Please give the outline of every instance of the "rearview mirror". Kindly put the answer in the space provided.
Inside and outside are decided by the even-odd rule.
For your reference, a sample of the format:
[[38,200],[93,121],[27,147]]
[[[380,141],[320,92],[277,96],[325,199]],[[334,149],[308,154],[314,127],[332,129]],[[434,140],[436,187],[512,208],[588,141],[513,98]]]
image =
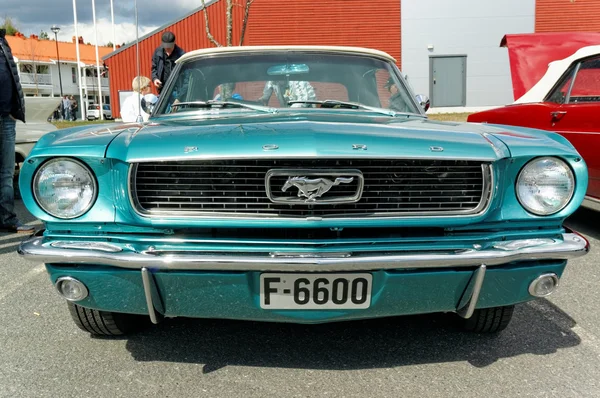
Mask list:
[[427,95],[419,94],[415,96],[417,101],[421,106],[426,113],[429,108],[430,106],[430,100]]
[[144,112],[148,113],[146,114],[151,114],[154,109],[155,106],[158,101],[158,97],[154,94],[149,93],[142,97],[141,102],[141,106]]
[[276,65],[268,68],[267,74],[271,76],[276,75],[282,75],[299,74],[308,73],[309,69],[308,65],[304,64],[289,64],[284,65]]

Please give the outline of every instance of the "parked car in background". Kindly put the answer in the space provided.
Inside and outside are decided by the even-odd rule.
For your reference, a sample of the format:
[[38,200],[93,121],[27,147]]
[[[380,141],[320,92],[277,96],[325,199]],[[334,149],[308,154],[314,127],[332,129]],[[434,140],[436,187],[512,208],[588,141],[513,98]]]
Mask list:
[[[100,119],[100,105],[98,104],[90,104],[89,103],[87,112],[87,116],[86,116],[88,120],[96,120]],[[103,111],[104,119],[107,120],[111,120],[113,119],[110,105],[106,104],[103,104]]]
[[61,97],[25,97],[26,120],[26,124],[19,121],[16,124],[15,151],[15,180],[14,185],[16,196],[19,197],[18,182],[18,176],[20,168],[31,150],[35,144],[43,135],[56,130],[55,126],[47,121],[52,117],[54,110],[61,104]]
[[[553,293],[569,259],[586,254],[589,246],[585,238],[562,224],[580,205],[587,189],[587,168],[579,153],[560,135],[539,130],[429,121],[419,103],[428,103],[413,93],[389,54],[364,48],[299,46],[265,47],[243,46],[196,50],[181,56],[156,105],[150,93],[141,104],[151,116],[147,123],[73,128],[44,137],[32,151],[21,172],[22,197],[30,213],[44,221],[46,229],[20,245],[18,253],[36,264],[43,262],[57,291],[65,298],[73,320],[79,328],[95,335],[119,335],[135,329],[149,319],[155,324],[165,317],[221,318],[277,322],[315,323],[441,312],[455,313],[459,325],[469,332],[497,332],[507,327],[516,304]],[[220,89],[222,99],[213,100]]]
[[[600,34],[576,34],[576,40],[570,40],[565,34],[519,35],[514,39],[509,36],[507,40],[516,40],[523,48],[511,53],[511,66],[513,70],[513,82],[517,83],[515,90],[522,94],[513,104],[469,115],[468,121],[528,127],[558,132],[569,140],[581,155],[587,164],[589,173],[589,183],[584,206],[600,210],[600,158],[599,154],[600,142],[600,45],[585,46],[586,40],[597,43],[600,38]],[[532,66],[541,55],[552,61],[539,81],[523,86],[521,76],[532,75],[539,71],[532,70]],[[570,53],[567,57],[560,59],[551,58],[557,51],[561,54]],[[536,51],[537,57],[532,57],[532,51]],[[524,47],[528,42],[532,47]]]

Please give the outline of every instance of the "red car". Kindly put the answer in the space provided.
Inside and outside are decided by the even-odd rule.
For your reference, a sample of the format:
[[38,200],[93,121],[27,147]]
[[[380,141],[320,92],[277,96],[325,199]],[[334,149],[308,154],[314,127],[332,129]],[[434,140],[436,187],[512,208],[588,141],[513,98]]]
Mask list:
[[575,147],[587,163],[589,174],[589,181],[585,205],[600,210],[600,45],[589,45],[593,43],[600,43],[600,34],[576,34],[545,34],[508,35],[503,38],[501,45],[509,48],[509,54],[514,93],[517,100],[512,104],[502,107],[472,114],[468,118],[468,122],[481,122],[528,127],[554,131],[566,137]]

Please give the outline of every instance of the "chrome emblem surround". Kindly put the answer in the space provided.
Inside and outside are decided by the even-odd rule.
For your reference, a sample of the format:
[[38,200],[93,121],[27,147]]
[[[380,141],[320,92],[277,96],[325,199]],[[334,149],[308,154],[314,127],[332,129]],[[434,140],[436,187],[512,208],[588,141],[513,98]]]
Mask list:
[[[275,203],[284,203],[327,204],[354,203],[359,201],[362,194],[364,183],[363,173],[360,170],[352,169],[273,169],[268,171],[265,177],[265,186],[267,195],[270,200]],[[342,184],[348,184],[356,180],[357,182],[357,189],[352,195],[331,197],[322,197],[335,186]],[[274,187],[272,187],[271,179],[276,176],[283,176],[288,177],[284,185],[280,188],[282,192],[286,192],[289,188],[298,188],[297,196],[293,197],[287,196],[277,196]]]

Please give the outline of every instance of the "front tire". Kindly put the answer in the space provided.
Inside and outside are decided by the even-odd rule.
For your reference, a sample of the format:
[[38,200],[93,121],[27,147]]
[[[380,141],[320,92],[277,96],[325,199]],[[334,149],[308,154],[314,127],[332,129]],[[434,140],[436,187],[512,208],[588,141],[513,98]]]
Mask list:
[[505,329],[511,321],[515,305],[510,306],[496,307],[480,309],[476,309],[473,314],[469,319],[461,319],[461,328],[465,331],[476,333],[497,333]]
[[127,334],[141,329],[149,325],[149,320],[147,316],[101,311],[80,306],[71,302],[67,302],[68,308],[71,316],[76,325],[82,330],[94,335],[101,336],[118,336]]

